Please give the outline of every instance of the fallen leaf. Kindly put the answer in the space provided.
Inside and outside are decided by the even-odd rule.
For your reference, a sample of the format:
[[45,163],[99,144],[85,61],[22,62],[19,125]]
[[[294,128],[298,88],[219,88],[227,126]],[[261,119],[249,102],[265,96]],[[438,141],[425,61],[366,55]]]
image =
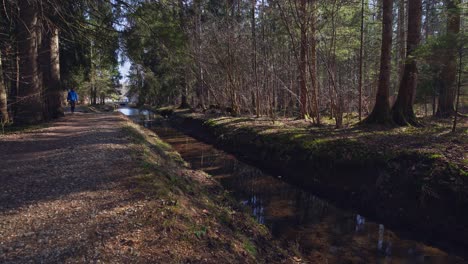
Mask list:
[[293,259],[295,262],[301,262],[302,260],[302,259],[296,256],[294,256]]

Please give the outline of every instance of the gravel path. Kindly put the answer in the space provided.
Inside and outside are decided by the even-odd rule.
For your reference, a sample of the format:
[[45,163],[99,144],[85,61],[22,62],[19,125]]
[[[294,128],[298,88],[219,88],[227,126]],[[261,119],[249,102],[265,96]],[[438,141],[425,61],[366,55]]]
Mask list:
[[[124,186],[125,179],[130,177],[136,165],[131,158],[131,149],[127,146],[129,139],[121,129],[124,119],[116,113],[98,114],[76,114],[65,117],[50,127],[30,132],[0,136],[0,263],[85,263],[96,262],[107,253],[119,258],[119,252],[127,254],[128,246],[123,242],[115,245],[120,232],[129,232],[129,228],[118,228],[123,225],[127,227],[138,210],[145,206],[142,201],[136,201]],[[124,262],[124,255],[118,261]]]

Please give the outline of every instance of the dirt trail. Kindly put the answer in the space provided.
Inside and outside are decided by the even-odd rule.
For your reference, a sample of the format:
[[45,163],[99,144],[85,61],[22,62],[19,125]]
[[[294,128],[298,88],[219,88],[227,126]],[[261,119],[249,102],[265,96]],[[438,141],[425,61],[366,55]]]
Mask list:
[[[125,145],[129,138],[123,133],[120,123],[123,118],[115,114],[79,114],[68,116],[57,122],[51,127],[32,132],[8,135],[0,137],[0,263],[53,262],[67,261],[88,262],[99,259],[106,250],[102,250],[106,245],[104,238],[110,234],[116,235],[116,229],[123,220],[130,221],[137,207],[130,208],[131,196],[121,183],[125,178],[129,177],[134,165],[131,161],[129,150]],[[127,220],[114,216],[117,211],[125,211]]]

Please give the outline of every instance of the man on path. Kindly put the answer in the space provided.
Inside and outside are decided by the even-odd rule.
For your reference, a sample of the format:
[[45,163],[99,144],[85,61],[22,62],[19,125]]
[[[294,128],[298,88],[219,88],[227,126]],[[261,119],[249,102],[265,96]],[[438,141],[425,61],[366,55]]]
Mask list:
[[78,96],[76,92],[75,93],[74,88],[70,88],[72,89],[68,92],[67,99],[67,100],[70,104],[71,108],[71,112],[74,113],[75,109],[76,102],[78,101]]

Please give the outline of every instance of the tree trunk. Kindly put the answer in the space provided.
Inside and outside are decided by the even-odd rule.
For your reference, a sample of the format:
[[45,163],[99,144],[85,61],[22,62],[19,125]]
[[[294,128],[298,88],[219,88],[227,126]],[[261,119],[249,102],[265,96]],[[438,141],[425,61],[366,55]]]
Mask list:
[[300,94],[300,118],[305,118],[307,115],[307,101],[306,66],[306,54],[307,50],[306,21],[306,0],[301,0],[300,5],[301,20],[300,23],[300,51],[299,72]]
[[90,97],[91,105],[96,105],[97,103],[97,91],[96,87],[95,78],[96,73],[94,61],[94,53],[93,46],[94,44],[92,43],[90,47],[90,67],[91,65],[90,73],[90,82],[91,86]]
[[461,45],[459,48],[459,54],[458,77],[456,94],[457,97],[455,107],[455,112],[453,124],[452,129],[453,134],[456,130],[456,129],[458,118],[459,112],[458,114],[460,102],[461,80],[461,79],[463,72],[463,48]]
[[44,29],[45,21],[44,17],[38,14],[38,22],[36,28],[37,43],[38,59],[38,66],[37,70],[38,80],[38,85],[41,92],[41,106],[43,119],[45,120],[49,119],[48,106],[48,100],[46,88],[46,84],[48,80],[50,69],[48,65],[48,56],[49,52],[47,43],[48,37],[47,31]]
[[3,76],[2,55],[0,50],[0,123],[4,124],[9,122],[9,116],[7,106],[7,99],[6,86],[4,82]]
[[45,23],[44,24],[42,19],[39,23],[44,25],[44,26],[37,27],[38,31],[37,33],[38,37],[38,65],[39,85],[41,89],[43,96],[43,116],[46,120],[51,118],[49,111],[50,101],[49,91],[50,73],[50,39],[51,35],[49,30],[45,29]]
[[[12,79],[12,84],[10,92],[10,97],[14,102],[15,100],[16,103],[20,85],[20,61],[19,52],[18,43],[16,43],[15,59],[15,63],[14,67],[15,71],[15,77],[13,81]],[[15,104],[12,108],[13,112],[16,113],[16,106]]]
[[185,88],[184,91],[181,96],[181,103],[179,107],[181,109],[185,109],[190,107],[190,106],[187,99],[187,92]]
[[405,66],[402,80],[400,85],[397,99],[393,107],[392,112],[393,121],[399,125],[418,125],[415,114],[414,115],[413,105],[416,91],[418,74],[417,64],[416,60],[412,57],[414,52],[419,45],[421,36],[422,2],[421,0],[409,0],[408,30],[407,47],[407,53]]
[[18,45],[20,61],[20,68],[19,72],[20,76],[20,82],[17,100],[17,115],[15,118],[15,122],[22,124],[32,124],[41,122],[43,120],[42,109],[41,90],[38,73],[38,39],[36,27],[38,27],[38,16],[37,5],[34,1],[20,0],[19,3],[20,22],[18,24]]
[[457,46],[452,44],[457,42],[457,35],[460,31],[460,13],[461,11],[458,6],[460,0],[446,0],[447,12],[448,12],[447,23],[447,46],[443,60],[443,66],[441,74],[441,85],[440,89],[438,110],[436,115],[439,117],[449,117],[455,113],[454,107],[454,103],[456,95],[455,83],[456,79],[456,66]]
[[423,116],[427,117],[428,113],[427,102],[427,95],[424,95],[424,107],[425,115]]
[[[397,29],[398,49],[398,83],[401,83],[404,74],[406,54],[406,9],[405,0],[398,0],[398,21],[397,25],[398,31]],[[411,0],[407,0],[410,1],[411,3]],[[409,18],[410,14],[408,16]]]
[[[253,100],[255,109],[254,110],[256,114],[258,118],[260,114],[260,101],[259,103],[260,91],[258,85],[257,63],[257,54],[256,33],[256,24],[255,13],[257,0],[252,0],[251,3],[251,18],[252,40],[252,58],[253,80],[254,85],[253,89],[256,94]],[[254,95],[253,91],[251,95]]]
[[318,125],[322,122],[320,121],[319,102],[319,90],[317,60],[317,49],[316,32],[317,28],[316,9],[317,8],[316,1],[318,0],[313,0],[312,8],[311,21],[311,29],[310,58],[309,62],[310,64],[310,71],[312,87],[312,101],[313,107],[312,109],[314,113],[316,120],[316,124]]
[[432,16],[432,0],[426,0],[425,3],[425,9],[424,28],[424,39],[426,42],[428,38],[431,34],[432,36],[432,27],[431,20],[433,19]]
[[59,43],[59,29],[55,26],[51,26],[50,38],[48,42],[50,48],[49,57],[50,73],[48,86],[49,108],[49,113],[51,118],[56,118],[64,116],[62,92],[61,88],[60,71]]
[[195,7],[195,11],[196,15],[195,20],[196,43],[197,63],[197,74],[196,93],[199,105],[204,111],[205,107],[205,101],[204,80],[204,74],[202,66],[202,38],[201,33],[202,35],[202,24],[201,26],[202,21],[201,19],[202,15],[202,11],[201,0],[194,0]]
[[258,89],[257,90],[257,98],[258,96],[257,103],[258,101],[257,107],[261,116],[263,109],[261,103],[262,98],[261,94],[262,95],[261,91],[265,91],[266,90],[266,86],[265,81],[267,73],[266,49],[265,37],[266,33],[264,20],[265,14],[265,0],[261,0],[261,5],[260,20],[262,21],[261,26],[261,53],[263,58],[261,66],[263,70],[262,77],[263,77],[262,82],[262,86],[259,85]]
[[376,102],[371,113],[364,121],[365,123],[372,124],[392,124],[392,119],[390,113],[389,96],[391,61],[392,32],[392,12],[393,0],[383,0],[382,13],[382,42],[381,46],[380,69],[378,88],[376,98]]
[[358,111],[359,121],[363,120],[362,119],[362,97],[363,77],[363,66],[364,48],[363,50],[364,44],[364,18],[365,14],[364,13],[365,1],[361,0],[361,15],[360,36],[360,44],[359,65],[359,78],[358,99]]
[[[4,79],[5,88],[7,91],[7,101],[16,102],[19,89],[19,60],[18,47],[17,42],[13,42],[11,46],[10,46],[12,50],[10,54],[6,54],[5,53],[6,57],[11,57],[9,65],[3,65],[4,69],[6,73],[8,68],[11,69],[11,75],[10,80]],[[9,108],[9,113],[10,121],[13,121],[16,111],[16,104],[12,104]],[[7,75],[5,73],[4,77]]]
[[328,77],[329,96],[330,102],[330,119],[337,117],[336,112],[338,109],[337,103],[338,104],[337,84],[335,80],[336,78],[336,36],[337,38],[336,29],[336,16],[338,12],[337,3],[335,0],[333,3],[331,18],[331,26],[332,30],[330,44],[329,46],[327,67]]
[[[187,96],[188,96],[188,78],[187,74],[190,70],[190,66],[185,64],[184,68],[184,72],[181,73],[181,81],[180,79],[181,85],[181,102],[179,106],[180,109],[185,109],[190,107]],[[185,12],[184,2],[183,0],[179,0],[178,2],[179,10],[179,19],[181,27],[184,32],[187,30],[187,26],[186,19],[187,16]]]

